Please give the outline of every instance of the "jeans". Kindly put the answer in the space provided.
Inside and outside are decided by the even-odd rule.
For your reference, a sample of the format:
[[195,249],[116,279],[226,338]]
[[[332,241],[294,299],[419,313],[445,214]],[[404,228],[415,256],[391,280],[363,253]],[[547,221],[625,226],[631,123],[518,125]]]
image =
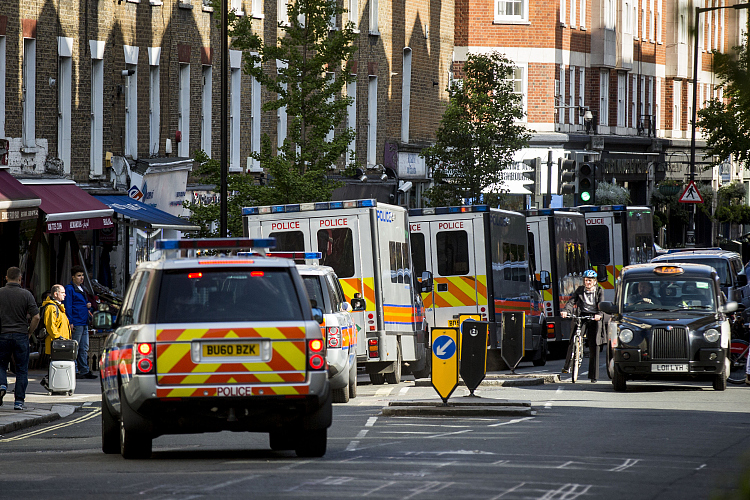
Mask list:
[[87,325],[73,325],[72,338],[78,342],[78,349],[76,365],[76,372],[81,375],[89,373],[88,358],[89,338]]
[[25,395],[28,384],[29,341],[27,333],[7,333],[0,335],[0,385],[7,386],[7,369],[11,356],[14,355],[16,363],[16,380],[14,392],[15,396],[15,401],[25,402]]

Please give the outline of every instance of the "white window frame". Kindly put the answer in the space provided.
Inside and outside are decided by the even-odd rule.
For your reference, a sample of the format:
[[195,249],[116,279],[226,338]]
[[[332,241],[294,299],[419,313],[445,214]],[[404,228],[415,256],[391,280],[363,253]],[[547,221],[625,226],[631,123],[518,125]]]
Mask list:
[[645,114],[645,75],[641,75],[640,79],[639,96],[639,101],[640,119],[642,119]]
[[[256,153],[260,153],[261,130],[261,119],[262,115],[261,104],[262,89],[259,81],[255,77],[251,77],[251,152]],[[258,160],[252,158],[251,163],[254,170],[260,169],[260,164]],[[253,52],[251,56],[257,57],[259,53]],[[260,66],[260,62],[257,62],[256,67]]]
[[[585,107],[585,67],[580,67],[579,70],[579,95],[578,100],[580,109]],[[579,112],[579,125],[583,125],[584,121],[583,114]]]
[[263,0],[252,0],[251,7],[251,17],[260,19],[264,18],[263,9]]
[[609,108],[609,70],[600,70],[599,106],[599,125],[604,126],[608,126]]
[[655,112],[656,130],[659,131],[661,127],[661,119],[660,115],[661,103],[661,79],[656,76],[656,86],[655,97],[656,95],[655,104]]
[[104,102],[104,63],[103,58],[104,42],[94,41],[90,41],[91,51],[91,109],[90,132],[90,172],[95,176],[101,176],[103,173],[103,136]]
[[161,47],[150,47],[149,50],[149,155],[158,155],[160,147],[160,61]]
[[638,124],[637,122],[638,118],[637,113],[637,98],[638,94],[637,81],[637,75],[633,74],[632,79],[631,106],[631,128],[636,129]]
[[[528,0],[494,0],[494,22],[497,23],[527,21],[529,18],[529,4]],[[512,10],[519,10],[521,14],[506,14],[507,10],[507,5],[505,5],[510,3],[515,4],[520,4],[520,8]],[[561,6],[560,15],[560,20],[562,24],[564,24],[565,18],[565,10],[563,6]],[[502,10],[501,7],[505,7]],[[501,14],[501,9],[503,13]]]
[[619,71],[617,75],[618,91],[617,116],[617,127],[627,127],[627,114],[626,110],[627,106],[627,74]]
[[288,0],[277,0],[277,22],[285,26],[289,26],[288,9]]
[[624,0],[623,5],[623,34],[632,34],[631,20],[630,11],[630,4],[629,0]]
[[616,29],[616,10],[617,6],[615,0],[604,0],[604,20],[606,29]]
[[[559,16],[559,20],[560,24],[564,25],[566,20],[566,0],[560,0],[559,10],[560,8]],[[503,0],[496,0],[496,5],[501,1]]]
[[349,0],[348,5],[348,16],[349,20],[354,26],[354,31],[358,33],[359,31],[359,15],[360,17],[359,8],[359,0]]
[[692,82],[687,81],[687,86],[687,129],[690,130],[692,118],[692,95],[693,86]]
[[574,67],[570,65],[569,72],[569,107],[568,120],[571,125],[575,123],[575,76],[576,72]]
[[[514,66],[511,78],[506,78],[507,80],[511,80],[513,87],[513,93],[521,94],[522,98],[522,106],[524,114],[523,118],[516,121],[521,122],[527,122],[527,101],[528,63],[516,63]],[[520,85],[520,91],[516,89],[516,81]],[[520,79],[518,76],[517,71],[520,71]]]
[[125,131],[125,155],[134,159],[138,159],[138,99],[137,78],[138,76],[136,64],[126,64],[126,69],[134,73],[126,77],[126,85],[125,92],[126,96]]
[[663,20],[662,9],[662,4],[663,0],[656,0],[657,4],[657,9],[656,32],[656,38],[657,44],[663,44],[662,37],[662,24]]
[[650,8],[649,13],[649,40],[652,44],[655,40],[655,32],[654,34],[655,28],[655,9],[654,4],[655,0],[650,0],[649,7]]
[[577,24],[576,21],[576,0],[570,0],[570,26],[571,28],[575,28]]
[[243,15],[244,13],[242,10],[242,0],[230,0],[229,9],[230,11],[234,11],[235,15]]
[[7,78],[6,69],[6,36],[0,36],[0,103],[3,103],[0,107],[0,137],[5,137],[6,108],[5,104],[6,102],[6,76]]
[[[288,119],[286,106],[284,106],[277,109],[277,147],[282,148],[287,137],[288,131]],[[278,60],[277,61],[277,72],[282,69],[287,67],[288,63]],[[287,90],[287,84],[280,84],[285,91]]]
[[412,49],[406,46],[403,50],[403,73],[402,92],[401,127],[401,142],[405,143],[409,143],[410,127],[410,105],[411,87],[412,65]]
[[559,106],[558,111],[558,121],[561,125],[565,123],[565,110],[564,106],[566,101],[565,98],[566,81],[565,80],[566,75],[565,72],[565,64],[560,64],[560,70],[559,85],[558,87],[559,93],[557,101]]
[[237,172],[242,171],[242,167],[240,163],[241,115],[241,75],[242,51],[229,50],[230,71],[229,82],[230,86],[229,121],[229,171]]
[[[725,24],[725,10],[723,9],[719,11],[719,27],[717,30],[717,35],[719,39],[718,50],[723,53],[724,52]],[[724,0],[720,0],[718,5],[723,7],[725,3]]]
[[[653,120],[654,114],[654,77],[649,75],[648,80],[648,89],[649,93],[648,102],[648,115],[650,116],[650,120]],[[653,126],[653,123],[650,124]]]
[[57,156],[63,163],[64,172],[68,175],[71,171],[71,156],[72,138],[71,134],[72,110],[72,89],[73,67],[72,53],[73,39],[64,37],[58,37],[58,77],[57,81],[58,99],[58,131]]
[[[335,127],[332,126],[327,133],[325,139],[326,142],[330,143],[334,140],[335,136]],[[334,72],[327,72],[327,79],[330,85],[334,85],[336,76]],[[332,104],[335,100],[335,95],[328,96],[327,103]]]
[[201,105],[201,148],[209,158],[211,157],[212,131],[212,65],[202,65]]
[[646,32],[647,14],[647,0],[641,0],[641,13],[640,40],[646,40],[647,36]]
[[369,0],[370,7],[369,16],[369,30],[370,34],[375,35],[379,35],[379,22],[378,13],[379,9],[378,4],[378,0]]
[[32,149],[36,147],[35,132],[36,65],[36,39],[30,38],[23,38],[22,84],[22,143],[24,148]]
[[675,80],[673,83],[673,110],[672,129],[675,133],[681,131],[681,81]]
[[181,133],[181,140],[177,145],[178,155],[181,157],[190,157],[189,139],[190,135],[190,89],[191,65],[188,63],[179,63],[179,94],[178,129]]
[[375,75],[369,75],[368,86],[368,113],[367,136],[367,166],[373,166],[376,164],[377,154],[377,148],[378,106],[377,107],[378,77]]
[[580,29],[585,30],[586,28],[586,0],[580,0],[580,7],[579,11],[580,21],[579,25]]
[[[357,84],[356,80],[346,85],[346,90],[347,96],[353,98],[347,108],[347,128],[357,131]],[[354,163],[356,159],[356,137],[353,137],[348,146],[346,164],[350,165]]]

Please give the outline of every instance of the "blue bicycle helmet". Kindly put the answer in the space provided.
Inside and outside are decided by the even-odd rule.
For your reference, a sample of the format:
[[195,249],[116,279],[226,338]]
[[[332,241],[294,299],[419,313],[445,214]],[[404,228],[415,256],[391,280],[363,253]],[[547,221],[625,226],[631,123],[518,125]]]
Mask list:
[[590,270],[586,270],[583,275],[585,279],[586,278],[592,278],[596,279],[597,278],[597,274],[595,270],[589,269]]

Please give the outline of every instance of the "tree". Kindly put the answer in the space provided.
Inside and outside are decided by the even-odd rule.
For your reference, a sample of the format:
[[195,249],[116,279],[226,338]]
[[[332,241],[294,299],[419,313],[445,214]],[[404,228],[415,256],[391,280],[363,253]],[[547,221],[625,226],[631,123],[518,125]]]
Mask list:
[[749,64],[750,58],[746,40],[745,45],[735,47],[735,54],[725,54],[714,51],[714,70],[719,80],[724,81],[719,87],[724,89],[724,98],[727,102],[715,98],[708,102],[707,107],[698,111],[698,125],[703,129],[707,144],[706,152],[711,155],[716,155],[720,162],[734,155],[738,162],[744,167],[750,169],[750,81]]
[[599,182],[596,189],[595,198],[598,205],[609,205],[630,204],[630,194],[627,189],[614,183]]
[[449,88],[451,98],[443,116],[436,135],[436,143],[422,152],[427,165],[431,169],[434,183],[425,193],[431,206],[454,205],[465,203],[495,203],[501,195],[501,172],[511,165],[514,152],[527,144],[531,133],[516,122],[523,118],[522,96],[514,92],[513,79],[514,67],[511,60],[497,53],[485,54],[470,54],[463,68],[465,75],[462,81],[454,81]]
[[344,122],[352,98],[342,96],[342,88],[355,80],[350,59],[358,48],[354,45],[355,35],[351,22],[339,30],[331,30],[330,20],[346,11],[334,1],[296,0],[288,4],[288,23],[279,23],[281,34],[277,39],[266,42],[253,32],[250,16],[229,15],[229,32],[233,48],[243,51],[244,72],[254,77],[268,91],[277,94],[278,98],[263,104],[263,111],[275,111],[285,106],[288,117],[288,135],[281,147],[274,146],[266,133],[262,138],[260,152],[252,155],[269,174],[269,185],[253,188],[256,204],[279,204],[330,200],[333,190],[339,185],[327,175],[342,158],[355,134],[354,130],[346,127],[330,138],[329,133]]

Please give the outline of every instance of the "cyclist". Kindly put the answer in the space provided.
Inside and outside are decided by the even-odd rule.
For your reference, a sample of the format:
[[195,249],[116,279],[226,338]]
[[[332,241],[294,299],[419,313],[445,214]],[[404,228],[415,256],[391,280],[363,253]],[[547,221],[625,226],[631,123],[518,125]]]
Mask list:
[[[593,315],[593,319],[582,320],[582,335],[586,338],[586,342],[589,348],[589,364],[588,377],[592,383],[596,383],[599,373],[599,359],[600,347],[606,343],[606,339],[599,304],[603,299],[603,288],[597,284],[597,273],[591,269],[584,272],[584,285],[577,288],[561,313],[561,317],[565,318],[577,308],[578,314]],[[564,367],[561,373],[568,373],[573,349],[573,332],[571,332],[571,338]]]

